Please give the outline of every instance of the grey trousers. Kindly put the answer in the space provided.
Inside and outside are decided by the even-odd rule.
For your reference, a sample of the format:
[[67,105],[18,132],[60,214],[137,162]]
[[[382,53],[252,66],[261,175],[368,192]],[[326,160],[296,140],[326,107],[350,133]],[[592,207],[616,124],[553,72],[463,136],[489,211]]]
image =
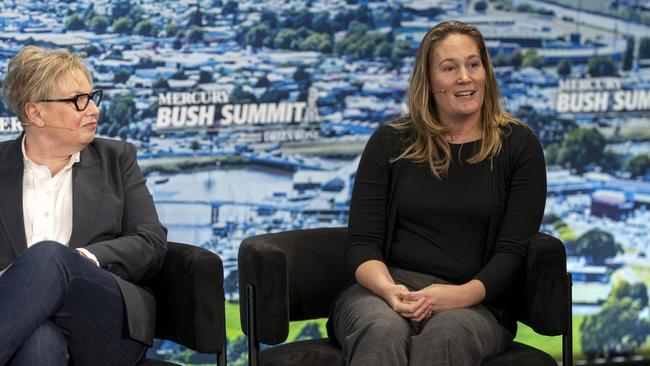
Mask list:
[[[335,305],[332,318],[336,338],[341,345],[346,364],[354,366],[451,366],[480,365],[482,359],[502,352],[512,344],[513,335],[499,324],[494,316],[482,305],[440,312],[420,323],[413,322],[396,313],[384,300],[359,284],[355,284],[342,293]],[[402,284],[411,290],[418,290],[434,283],[447,283],[433,276],[392,267],[388,269],[396,283]]]

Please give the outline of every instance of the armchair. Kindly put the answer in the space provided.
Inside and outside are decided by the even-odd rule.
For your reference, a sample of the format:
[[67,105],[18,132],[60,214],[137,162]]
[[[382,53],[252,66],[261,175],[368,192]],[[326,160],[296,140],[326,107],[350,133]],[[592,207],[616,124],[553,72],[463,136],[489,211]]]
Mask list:
[[[249,362],[250,366],[303,365],[345,365],[340,348],[325,339],[291,342],[259,352],[259,342],[273,346],[286,341],[289,330],[289,321],[322,318],[327,316],[330,304],[348,279],[343,257],[346,228],[324,228],[260,235],[245,239],[241,244],[238,257],[240,293],[240,318],[242,327],[249,340]],[[563,335],[563,366],[572,366],[571,319],[571,277],[566,271],[566,258],[563,244],[558,239],[539,233],[531,241],[526,265],[514,286],[522,296],[517,307],[517,319],[530,326],[537,332],[544,335]],[[549,355],[533,347],[515,342],[510,350],[482,361],[484,366],[503,365],[557,365],[556,361]]]
[[[191,245],[170,242],[162,270],[148,285],[153,291],[157,304],[155,338],[170,340],[202,353],[216,353],[217,366],[226,366],[225,329],[225,315],[223,281],[223,265],[219,256],[207,250]],[[171,366],[176,364],[164,361],[147,359],[141,362],[139,366]]]

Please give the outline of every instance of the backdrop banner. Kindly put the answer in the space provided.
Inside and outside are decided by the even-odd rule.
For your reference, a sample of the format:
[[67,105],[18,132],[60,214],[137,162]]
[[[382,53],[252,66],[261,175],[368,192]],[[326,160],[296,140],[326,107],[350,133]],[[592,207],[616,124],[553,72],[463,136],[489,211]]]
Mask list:
[[[237,274],[237,250],[243,238],[262,233],[347,224],[351,189],[359,158],[369,136],[379,125],[406,113],[406,93],[416,50],[424,33],[441,20],[457,19],[477,26],[485,36],[507,111],[531,125],[543,145],[548,169],[548,194],[542,230],[560,238],[567,248],[569,271],[573,273],[574,352],[576,359],[632,360],[650,356],[650,312],[648,308],[650,221],[650,4],[643,1],[396,0],[392,1],[349,0],[239,1],[226,0],[164,1],[113,0],[109,1],[1,2],[0,7],[0,78],[6,71],[6,62],[24,46],[63,47],[85,54],[97,88],[105,89],[97,135],[130,141],[138,147],[138,158],[163,223],[169,230],[169,239],[204,247],[220,255],[224,261],[229,365],[246,365],[246,342],[239,325]],[[173,343],[157,341],[149,356],[197,364],[214,363],[213,358],[188,351]],[[534,345],[560,359],[561,340],[542,337],[521,325],[516,340]],[[0,140],[17,138],[22,129],[3,101],[0,105]],[[324,320],[292,324],[290,339],[325,336]]]

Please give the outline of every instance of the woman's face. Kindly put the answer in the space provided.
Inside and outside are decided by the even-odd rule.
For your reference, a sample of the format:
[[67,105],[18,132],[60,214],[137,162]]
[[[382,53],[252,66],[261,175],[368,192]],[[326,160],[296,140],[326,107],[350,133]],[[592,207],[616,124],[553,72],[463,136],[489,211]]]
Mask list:
[[463,34],[450,34],[434,46],[430,63],[430,81],[439,119],[444,123],[451,123],[475,118],[479,119],[484,96],[486,73],[480,57],[479,49],[472,38]]
[[[39,103],[40,107],[40,123],[44,125],[44,128],[39,128],[40,132],[47,134],[49,138],[55,140],[55,144],[70,148],[73,150],[79,151],[94,139],[99,115],[99,109],[91,99],[84,111],[78,111],[73,102],[49,102]],[[82,71],[72,72],[59,83],[60,88],[51,95],[46,99],[67,99],[79,94],[89,94],[92,90],[92,86]],[[83,107],[81,102],[79,107]]]

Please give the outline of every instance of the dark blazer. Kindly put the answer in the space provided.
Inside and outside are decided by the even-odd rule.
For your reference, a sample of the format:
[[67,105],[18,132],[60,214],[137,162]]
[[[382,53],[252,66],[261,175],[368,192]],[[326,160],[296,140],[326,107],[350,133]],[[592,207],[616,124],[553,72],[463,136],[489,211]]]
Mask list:
[[[159,222],[152,197],[146,187],[144,179],[136,160],[136,150],[134,146],[124,142],[97,138],[80,152],[80,162],[73,165],[73,226],[69,246],[73,248],[84,247],[96,256],[102,268],[113,274],[121,290],[125,305],[130,337],[151,346],[153,340],[155,317],[155,302],[151,293],[137,284],[153,277],[162,267],[166,250],[166,230]],[[4,269],[27,248],[24,225],[22,195],[24,165],[21,147],[22,135],[15,140],[0,142],[0,269]]]

